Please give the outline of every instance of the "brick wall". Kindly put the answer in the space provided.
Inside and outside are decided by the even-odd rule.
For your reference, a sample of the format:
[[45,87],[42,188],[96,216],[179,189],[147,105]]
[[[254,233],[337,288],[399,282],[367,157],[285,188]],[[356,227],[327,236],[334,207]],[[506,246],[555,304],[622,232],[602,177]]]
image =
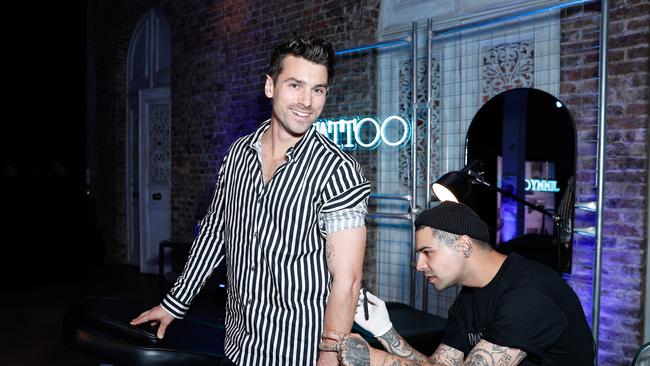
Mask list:
[[[238,137],[251,132],[262,121],[270,117],[270,102],[263,94],[264,77],[268,63],[270,47],[293,32],[313,33],[324,36],[339,49],[374,40],[375,23],[378,16],[378,6],[375,2],[337,1],[316,1],[290,5],[280,1],[249,1],[237,2],[227,1],[215,6],[194,5],[188,13],[173,3],[165,4],[173,32],[173,135],[172,139],[173,193],[172,207],[173,237],[188,239],[192,232],[191,228],[204,214],[211,197],[216,172],[228,145]],[[332,104],[334,99],[330,95],[328,103]],[[208,19],[202,23],[196,19]]]
[[[253,131],[259,123],[270,117],[270,103],[263,93],[264,78],[272,45],[296,32],[312,33],[326,37],[338,49],[374,41],[379,8],[377,0],[363,1],[306,1],[299,4],[291,4],[280,1],[226,1],[213,3],[164,1],[159,4],[169,21],[172,35],[172,237],[179,240],[191,240],[193,226],[204,215],[211,198],[216,174],[227,148],[236,138]],[[97,155],[94,159],[96,170],[92,178],[99,216],[98,223],[104,240],[108,245],[108,257],[113,262],[126,262],[125,136],[125,65],[129,42],[138,20],[157,2],[140,0],[133,2],[98,2],[96,15],[97,48],[97,104],[95,148]]]
[[[647,1],[611,1],[610,8],[608,67],[608,103],[605,163],[605,202],[603,230],[603,245],[599,339],[599,363],[609,365],[627,365],[641,342],[644,263],[647,254],[645,224],[647,219],[646,204],[648,157],[648,99],[649,5]],[[595,186],[598,97],[599,23],[600,10],[599,3],[564,11],[562,16],[561,97],[573,115],[578,135],[577,186],[577,201],[595,201],[597,193]],[[579,295],[588,318],[591,322],[594,239],[577,235],[574,241],[574,255],[573,272],[568,281]],[[575,227],[595,226],[595,214],[577,210]]]

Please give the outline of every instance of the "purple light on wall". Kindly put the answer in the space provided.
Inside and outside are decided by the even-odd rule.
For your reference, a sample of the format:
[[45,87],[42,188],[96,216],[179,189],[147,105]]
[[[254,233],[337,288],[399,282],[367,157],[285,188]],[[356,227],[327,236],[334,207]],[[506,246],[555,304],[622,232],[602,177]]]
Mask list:
[[500,232],[501,234],[500,242],[503,243],[509,241],[517,236],[517,202],[509,198],[501,196],[501,214],[502,224]]

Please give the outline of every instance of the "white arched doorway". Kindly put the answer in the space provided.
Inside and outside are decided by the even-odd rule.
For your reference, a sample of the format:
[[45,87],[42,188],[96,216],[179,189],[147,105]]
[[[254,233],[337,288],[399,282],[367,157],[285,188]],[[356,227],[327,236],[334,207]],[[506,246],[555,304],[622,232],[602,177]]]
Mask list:
[[126,183],[128,264],[139,266],[142,273],[156,273],[158,266],[158,245],[161,240],[169,239],[171,232],[171,178],[170,143],[171,101],[170,85],[171,75],[171,39],[170,28],[165,16],[159,8],[155,7],[141,18],[130,41],[127,62],[126,139]]

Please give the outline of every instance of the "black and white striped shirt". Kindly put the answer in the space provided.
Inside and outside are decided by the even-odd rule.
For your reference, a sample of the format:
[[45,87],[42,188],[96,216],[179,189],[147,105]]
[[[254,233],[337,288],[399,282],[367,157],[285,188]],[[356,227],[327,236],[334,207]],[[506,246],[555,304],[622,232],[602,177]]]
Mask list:
[[226,308],[226,324],[225,355],[239,365],[315,365],[331,278],[327,267],[325,245],[327,233],[325,215],[352,209],[367,202],[371,184],[362,175],[360,165],[312,127],[287,153],[287,162],[280,166],[267,184],[263,183],[261,166],[255,145],[271,123],[267,121],[252,134],[241,138],[232,144],[221,166],[212,203],[201,225],[201,231],[193,243],[185,269],[161,304],[173,317],[182,318],[187,311],[191,302],[213,270],[225,257],[229,284]]

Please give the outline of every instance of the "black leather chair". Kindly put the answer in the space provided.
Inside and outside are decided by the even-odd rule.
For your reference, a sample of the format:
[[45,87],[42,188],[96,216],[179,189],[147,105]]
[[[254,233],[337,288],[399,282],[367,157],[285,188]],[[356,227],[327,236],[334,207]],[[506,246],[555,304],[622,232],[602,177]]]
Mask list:
[[223,325],[217,322],[189,316],[185,319],[175,321],[167,330],[163,340],[156,339],[156,329],[148,325],[130,326],[129,321],[139,314],[142,310],[150,308],[152,304],[142,304],[120,298],[100,297],[87,297],[69,308],[65,315],[63,327],[65,340],[68,345],[118,365],[218,365],[223,355],[224,333]]
[[[218,365],[223,356],[226,279],[225,266],[220,266],[213,274],[195,300],[185,319],[174,321],[167,329],[163,341],[156,338],[156,330],[148,325],[130,326],[129,321],[156,304],[119,297],[86,296],[68,308],[64,321],[64,337],[68,345],[102,359],[118,365]],[[427,355],[432,354],[440,341],[446,325],[446,320],[403,304],[394,302],[386,302],[394,328],[415,348]],[[165,248],[171,248],[172,274],[181,270],[190,248],[190,242],[161,241],[160,246],[158,282],[159,299],[167,292],[174,279],[168,279],[164,272]],[[362,335],[372,346],[382,349],[380,343],[369,334],[355,324],[352,331]]]
[[[69,308],[64,319],[64,336],[68,345],[117,365],[218,365],[223,356],[224,334],[222,310],[220,306],[208,311],[190,313],[185,319],[176,321],[167,329],[164,340],[158,340],[155,334],[156,330],[148,325],[134,327],[128,323],[143,310],[149,308],[153,305],[140,303],[121,298],[107,297],[86,297]],[[427,355],[432,354],[440,341],[446,325],[446,320],[400,303],[388,302],[386,304],[395,328],[412,346]],[[359,333],[366,338],[373,347],[382,348],[378,341],[355,324],[353,332]]]

